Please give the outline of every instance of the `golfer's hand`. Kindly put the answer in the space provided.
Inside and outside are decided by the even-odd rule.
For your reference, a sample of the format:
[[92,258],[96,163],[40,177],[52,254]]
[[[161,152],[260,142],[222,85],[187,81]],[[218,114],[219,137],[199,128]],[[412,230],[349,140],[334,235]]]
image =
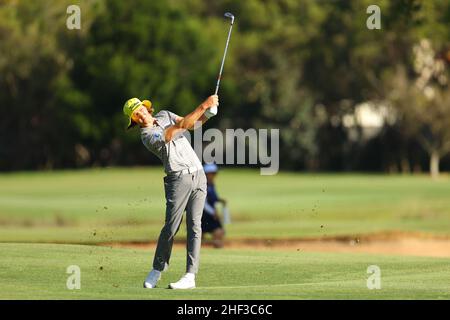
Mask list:
[[209,97],[208,97],[202,104],[205,109],[208,109],[219,105],[219,99],[218,95],[213,95]]

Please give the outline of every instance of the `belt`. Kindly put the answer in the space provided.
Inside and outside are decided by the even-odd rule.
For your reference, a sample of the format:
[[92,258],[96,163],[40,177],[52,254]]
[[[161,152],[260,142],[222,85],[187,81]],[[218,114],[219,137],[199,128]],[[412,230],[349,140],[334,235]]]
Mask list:
[[183,175],[190,173],[188,174],[190,174],[203,169],[202,167],[191,167],[175,172],[170,174]]

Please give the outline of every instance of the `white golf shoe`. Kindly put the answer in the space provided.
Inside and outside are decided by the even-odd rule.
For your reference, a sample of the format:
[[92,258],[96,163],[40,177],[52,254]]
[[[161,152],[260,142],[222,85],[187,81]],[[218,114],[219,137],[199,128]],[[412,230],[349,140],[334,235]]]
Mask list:
[[148,275],[146,279],[143,284],[144,288],[155,288],[156,285],[159,280],[160,280],[161,276],[161,272],[153,269]]
[[169,288],[174,289],[191,289],[195,288],[195,274],[191,273],[186,273],[180,280],[174,283],[170,283],[169,286]]

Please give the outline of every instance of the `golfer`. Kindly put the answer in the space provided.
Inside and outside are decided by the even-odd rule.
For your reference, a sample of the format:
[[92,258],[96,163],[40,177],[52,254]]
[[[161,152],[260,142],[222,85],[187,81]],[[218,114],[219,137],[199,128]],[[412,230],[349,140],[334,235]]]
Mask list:
[[144,288],[154,288],[161,277],[161,272],[168,268],[174,238],[182,221],[183,213],[186,209],[187,239],[187,259],[186,274],[177,282],[169,284],[169,288],[176,289],[190,289],[195,288],[195,276],[198,271],[201,242],[201,219],[207,193],[206,178],[200,161],[183,132],[194,128],[194,124],[199,121],[203,124],[211,117],[217,112],[209,109],[213,107],[216,111],[219,101],[217,94],[208,98],[193,111],[183,118],[169,111],[163,110],[154,115],[151,102],[147,100],[141,101],[136,98],[129,99],[124,105],[123,110],[128,119],[128,129],[136,125],[140,126],[141,139],[145,147],[161,159],[165,170],[164,185],[166,202],[165,223],[159,237],[153,263],[153,267],[144,282]]

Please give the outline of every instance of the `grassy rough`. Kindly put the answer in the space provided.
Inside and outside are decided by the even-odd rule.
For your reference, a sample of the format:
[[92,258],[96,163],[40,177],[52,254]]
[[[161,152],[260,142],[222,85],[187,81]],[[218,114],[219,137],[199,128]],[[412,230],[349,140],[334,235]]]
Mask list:
[[[283,172],[273,176],[261,176],[258,170],[224,168],[219,174],[217,184],[220,195],[228,199],[234,222],[227,229],[228,238],[297,238],[360,234],[383,231],[417,231],[440,235],[450,236],[450,177],[444,177],[438,181],[433,181],[427,176],[342,174],[304,174]],[[162,168],[122,168],[70,171],[0,174],[0,242],[51,242],[94,243],[112,241],[147,241],[156,238],[162,226],[164,211],[163,173]],[[180,237],[185,233],[182,227]]]

